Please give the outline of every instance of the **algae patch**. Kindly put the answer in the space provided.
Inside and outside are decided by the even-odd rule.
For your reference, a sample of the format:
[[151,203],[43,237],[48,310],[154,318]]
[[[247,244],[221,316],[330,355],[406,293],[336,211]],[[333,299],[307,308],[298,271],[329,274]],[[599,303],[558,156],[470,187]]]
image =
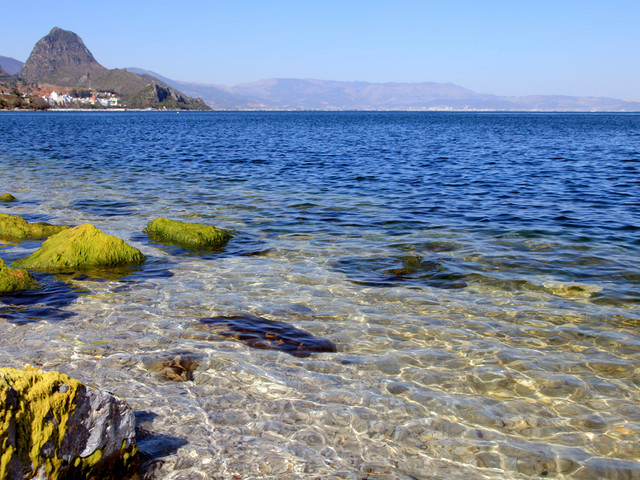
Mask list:
[[60,449],[67,429],[67,423],[74,410],[76,395],[83,384],[58,372],[41,372],[34,369],[22,370],[11,368],[0,368],[0,450],[2,454],[0,458],[0,478],[14,478],[11,474],[20,464],[31,466],[32,472],[44,465],[47,478],[57,478],[60,470],[63,466],[63,459],[51,453]]
[[220,248],[226,244],[233,236],[229,231],[212,226],[196,223],[178,221],[160,217],[148,223],[147,228],[142,230],[154,239],[164,242],[176,244],[183,247],[198,249],[210,248],[213,249]]
[[38,286],[38,282],[30,273],[25,270],[13,269],[7,266],[4,260],[0,259],[0,294],[5,293],[10,293],[15,291],[31,289]]
[[139,466],[139,458],[134,438],[135,433],[133,413],[124,401],[107,392],[85,386],[77,380],[55,371],[45,372],[32,368],[21,369],[9,368],[0,368],[0,480],[10,479],[33,478],[52,480],[71,479],[93,479],[108,478],[129,479],[134,477]]
[[132,265],[139,265],[145,261],[145,257],[138,249],[127,244],[122,239],[106,234],[90,224],[84,224],[61,232],[48,238],[37,251],[27,257],[16,260],[13,265],[17,267],[43,271],[54,272],[73,271],[85,268],[98,267],[112,267]]
[[32,238],[44,238],[70,228],[69,226],[58,226],[43,222],[32,223],[28,222],[18,215],[12,215],[0,213],[0,238],[10,240]]

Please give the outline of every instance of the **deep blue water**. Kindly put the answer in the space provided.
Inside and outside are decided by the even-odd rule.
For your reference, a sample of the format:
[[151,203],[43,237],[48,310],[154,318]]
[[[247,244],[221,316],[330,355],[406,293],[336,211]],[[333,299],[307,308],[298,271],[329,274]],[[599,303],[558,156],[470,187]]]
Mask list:
[[[637,258],[640,245],[640,116],[635,114],[379,113],[102,113],[5,114],[0,117],[3,156],[24,165],[25,172],[51,169],[52,175],[73,172],[109,188],[126,188],[127,197],[76,199],[72,206],[103,216],[132,215],[136,204],[179,200],[199,213],[221,201],[228,202],[235,192],[250,198],[252,212],[240,216],[251,228],[273,233],[319,234],[328,242],[332,236],[380,235],[401,244],[422,232],[453,231],[494,242],[507,238],[544,239],[562,244],[552,260],[529,252],[509,267],[521,281],[531,272],[553,275],[558,281],[607,280],[604,294],[609,301],[638,302],[638,277],[635,261],[627,265],[625,258]],[[478,265],[456,265],[457,274],[477,272]],[[268,228],[259,228],[263,216],[276,220]]]
[[[203,318],[246,312],[288,322],[326,336],[337,344],[336,365],[354,365],[353,376],[332,385],[336,392],[352,391],[362,404],[381,383],[407,401],[401,408],[426,408],[413,417],[440,415],[450,423],[450,438],[437,445],[400,440],[408,466],[418,454],[512,474],[543,475],[539,457],[556,464],[546,475],[640,474],[633,464],[640,456],[640,379],[637,372],[640,340],[640,114],[322,112],[138,112],[42,113],[0,112],[0,193],[12,192],[20,201],[0,206],[3,213],[18,213],[30,220],[73,224],[91,222],[144,250],[150,261],[111,288],[111,279],[45,278],[45,291],[5,299],[0,315],[22,328],[50,320],[69,326],[84,320],[85,311],[113,308],[112,330],[147,320],[162,342],[194,350],[202,348],[183,339],[182,329]],[[214,224],[234,231],[234,240],[221,252],[189,252],[155,243],[141,233],[147,221],[159,216]],[[37,244],[5,244],[0,253],[7,262],[37,248]],[[148,347],[121,346],[114,337],[112,349],[136,356]],[[304,372],[327,372],[334,367],[302,362]],[[465,455],[443,447],[458,441],[470,449]],[[230,362],[247,367],[253,361],[230,356]],[[155,399],[135,399],[153,412]],[[525,431],[515,419],[520,411],[528,423]],[[319,468],[309,472],[321,475],[339,474]],[[119,367],[100,366],[116,377]],[[311,399],[327,412],[322,396]],[[563,471],[559,457],[574,462]],[[524,467],[516,461],[519,455],[531,462]],[[275,377],[279,366],[263,367]],[[344,468],[357,470],[353,459]],[[17,357],[30,362],[28,351]],[[491,375],[480,368],[491,364]],[[401,420],[384,417],[390,425]]]

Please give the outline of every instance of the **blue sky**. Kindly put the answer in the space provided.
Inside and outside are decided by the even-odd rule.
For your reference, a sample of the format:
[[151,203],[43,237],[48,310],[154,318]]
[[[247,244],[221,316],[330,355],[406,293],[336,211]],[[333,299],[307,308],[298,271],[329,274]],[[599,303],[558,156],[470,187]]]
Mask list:
[[34,44],[56,26],[78,33],[99,62],[109,68],[133,66],[148,69],[177,80],[230,85],[276,77],[311,78],[333,80],[383,82],[451,82],[481,93],[508,95],[557,94],[640,99],[640,0],[474,0],[389,0],[316,0],[208,0],[177,1],[113,0],[106,2],[32,0],[14,8],[15,21],[4,21],[0,34],[0,55],[26,60]]

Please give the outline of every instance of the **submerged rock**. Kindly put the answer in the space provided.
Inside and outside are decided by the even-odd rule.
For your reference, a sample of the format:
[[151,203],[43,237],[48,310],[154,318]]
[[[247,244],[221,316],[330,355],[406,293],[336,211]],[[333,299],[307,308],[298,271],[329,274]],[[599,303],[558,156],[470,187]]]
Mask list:
[[407,255],[409,256],[404,256],[399,259],[402,263],[403,267],[399,268],[390,269],[385,272],[396,277],[402,277],[414,275],[425,275],[433,273],[438,273],[444,270],[444,268],[439,262],[432,260],[425,260],[422,256]]
[[110,479],[131,478],[137,469],[139,461],[135,441],[135,419],[132,411],[123,400],[109,393],[83,385],[78,381],[58,372],[44,372],[34,369],[0,368],[0,479],[84,479],[95,478]]
[[155,356],[150,356],[143,358],[142,363],[147,370],[157,373],[161,379],[179,382],[193,380],[193,372],[200,363],[200,359],[196,355],[186,352],[178,352],[178,353]]
[[164,242],[176,244],[183,247],[200,249],[205,248],[209,248],[213,249],[222,247],[233,237],[229,231],[211,226],[202,224],[172,220],[161,217],[149,222],[144,232],[155,239]]
[[280,350],[297,357],[307,357],[316,352],[337,352],[335,344],[326,339],[315,337],[307,332],[303,331],[283,322],[273,321],[250,315],[237,315],[235,316],[221,316],[200,319],[201,324],[215,330],[218,335],[232,338],[243,342],[252,348],[271,349]]
[[138,249],[127,244],[120,238],[106,234],[90,224],[84,224],[61,232],[48,238],[37,251],[27,257],[16,260],[12,265],[17,267],[50,272],[75,270],[93,267],[112,267],[142,264],[146,258]]
[[8,239],[43,238],[58,233],[63,230],[69,229],[69,226],[62,226],[52,225],[46,222],[30,223],[25,220],[19,215],[0,214],[0,238]]
[[8,193],[3,193],[5,194],[0,194],[0,201],[5,202],[13,202],[17,200],[14,196]]
[[404,285],[408,283],[419,285],[425,284],[434,287],[448,289],[466,288],[467,284],[466,275],[457,271],[453,262],[444,260],[438,257],[424,258],[418,255],[406,255],[398,257],[345,257],[333,262],[334,268],[343,273],[355,283],[362,285],[381,287]]
[[35,288],[38,284],[37,280],[26,270],[13,269],[7,266],[4,260],[0,259],[0,294],[5,293],[10,293],[15,291],[24,290]]

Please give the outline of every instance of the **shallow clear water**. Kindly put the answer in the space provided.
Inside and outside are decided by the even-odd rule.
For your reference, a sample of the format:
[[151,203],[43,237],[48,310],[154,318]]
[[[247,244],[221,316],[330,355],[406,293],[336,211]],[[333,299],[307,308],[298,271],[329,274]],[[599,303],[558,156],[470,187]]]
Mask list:
[[[0,363],[18,367],[28,363],[64,372],[124,397],[136,413],[147,478],[343,478],[348,479],[475,478],[640,478],[640,115],[567,114],[321,113],[0,113],[0,193],[12,192],[20,201],[0,206],[0,211],[60,224],[91,223],[141,249],[149,260],[136,269],[59,275],[38,274],[43,290],[0,298],[0,326],[4,338]],[[309,334],[334,344],[337,351],[294,355],[282,349],[261,349],[208,318],[248,315],[289,325],[291,336]],[[220,252],[192,252],[151,241],[141,230],[157,216],[212,224],[232,230],[236,237]],[[9,262],[38,249],[39,241],[0,244],[0,257]]]

